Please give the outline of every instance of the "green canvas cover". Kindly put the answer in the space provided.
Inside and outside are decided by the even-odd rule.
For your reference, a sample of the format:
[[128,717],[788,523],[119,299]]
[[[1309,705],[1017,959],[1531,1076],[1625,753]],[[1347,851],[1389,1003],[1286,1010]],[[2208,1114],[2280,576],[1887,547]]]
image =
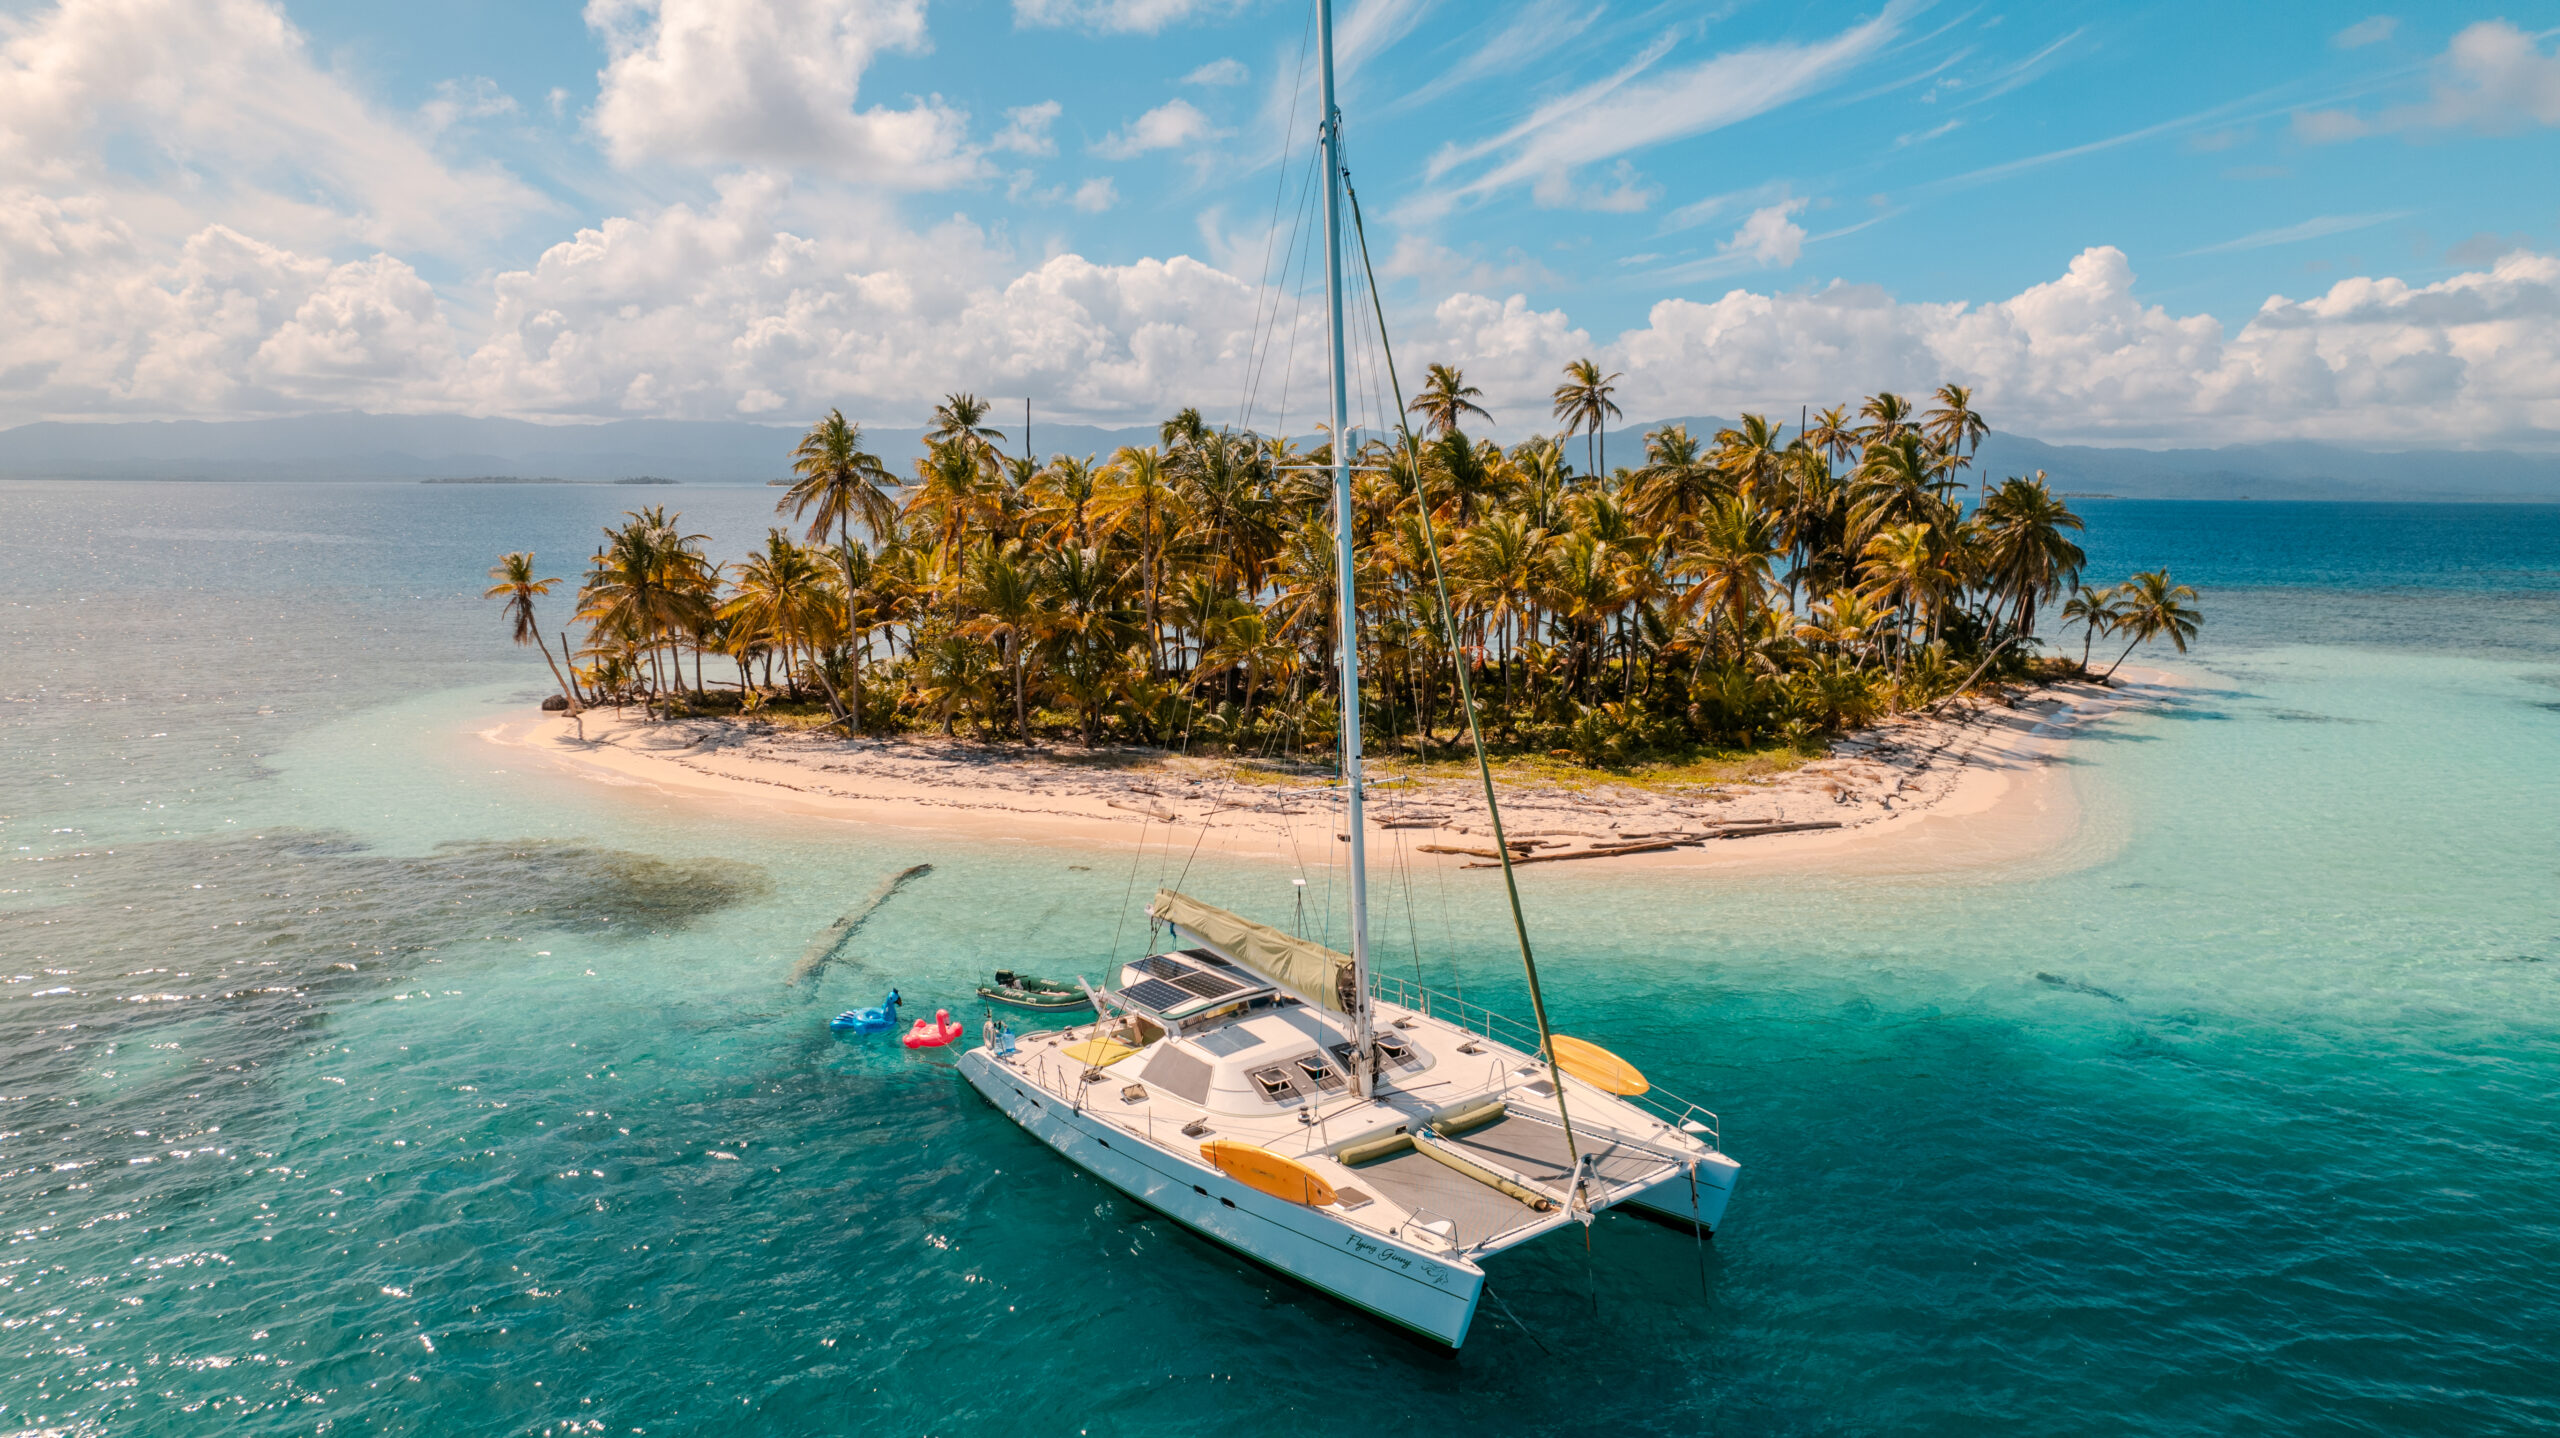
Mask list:
[[1250,920],[1169,889],[1159,889],[1149,911],[1153,918],[1179,927],[1219,953],[1311,1003],[1332,1012],[1344,1013],[1352,990],[1352,962],[1349,956]]

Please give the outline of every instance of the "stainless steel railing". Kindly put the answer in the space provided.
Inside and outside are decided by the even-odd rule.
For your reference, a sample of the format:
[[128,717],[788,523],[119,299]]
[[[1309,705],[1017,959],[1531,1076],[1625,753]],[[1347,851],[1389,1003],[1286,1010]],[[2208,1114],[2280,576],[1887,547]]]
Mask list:
[[[1526,1053],[1541,1054],[1542,1048],[1536,1027],[1493,1010],[1395,976],[1373,971],[1370,977],[1372,997]],[[1670,1093],[1654,1083],[1645,1094],[1626,1096],[1632,1102],[1663,1120],[1666,1125],[1705,1143],[1712,1150],[1721,1150],[1720,1118],[1714,1111]]]

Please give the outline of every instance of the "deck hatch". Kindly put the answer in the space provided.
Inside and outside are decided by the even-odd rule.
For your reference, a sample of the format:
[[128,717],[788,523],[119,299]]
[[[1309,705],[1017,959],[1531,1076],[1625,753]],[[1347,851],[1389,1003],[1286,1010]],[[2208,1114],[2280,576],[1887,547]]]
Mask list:
[[1201,1048],[1219,1057],[1231,1057],[1261,1044],[1264,1040],[1249,1030],[1240,1026],[1231,1026],[1201,1033],[1190,1040]]
[[1284,1105],[1298,1100],[1301,1096],[1295,1082],[1285,1068],[1277,1065],[1252,1072],[1250,1078],[1265,1100]]
[[1315,1054],[1304,1054],[1295,1059],[1294,1064],[1308,1082],[1322,1091],[1336,1091],[1345,1088],[1345,1081],[1341,1072],[1326,1064],[1323,1058]]

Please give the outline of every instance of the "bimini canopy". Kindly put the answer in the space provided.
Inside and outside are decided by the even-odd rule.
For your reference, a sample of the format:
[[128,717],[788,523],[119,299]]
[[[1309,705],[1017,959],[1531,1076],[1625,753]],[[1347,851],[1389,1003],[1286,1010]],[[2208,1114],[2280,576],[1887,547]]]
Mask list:
[[1172,925],[1227,958],[1324,1009],[1343,1014],[1354,991],[1350,957],[1165,888],[1157,893],[1149,910],[1152,918]]

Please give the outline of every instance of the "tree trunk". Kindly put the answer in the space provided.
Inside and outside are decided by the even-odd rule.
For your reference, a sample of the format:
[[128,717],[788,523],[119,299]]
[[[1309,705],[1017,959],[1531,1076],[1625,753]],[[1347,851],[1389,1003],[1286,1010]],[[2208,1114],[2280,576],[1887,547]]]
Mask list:
[[1014,706],[1017,722],[1018,741],[1027,747],[1031,742],[1028,727],[1024,669],[1018,632],[1009,627],[1007,637],[1008,658],[1013,672]]
[[[832,717],[831,725],[849,723],[849,718],[845,706],[834,684],[825,655],[817,652],[813,649],[812,670],[816,675],[829,705]],[[849,731],[858,735],[858,727]]]
[[546,643],[536,629],[533,637],[569,704],[571,714],[576,714],[583,706],[573,687],[563,675],[557,663],[553,662]]
[[2104,675],[2099,676],[2102,683],[2111,683],[2112,676],[2130,654],[2131,650],[2139,645],[2148,636],[2138,633]]
[[850,733],[852,737],[861,737],[863,695],[861,667],[862,629],[858,619],[858,594],[853,572],[849,534],[849,513],[839,518],[839,559],[844,572],[847,630],[851,658],[852,699]]

